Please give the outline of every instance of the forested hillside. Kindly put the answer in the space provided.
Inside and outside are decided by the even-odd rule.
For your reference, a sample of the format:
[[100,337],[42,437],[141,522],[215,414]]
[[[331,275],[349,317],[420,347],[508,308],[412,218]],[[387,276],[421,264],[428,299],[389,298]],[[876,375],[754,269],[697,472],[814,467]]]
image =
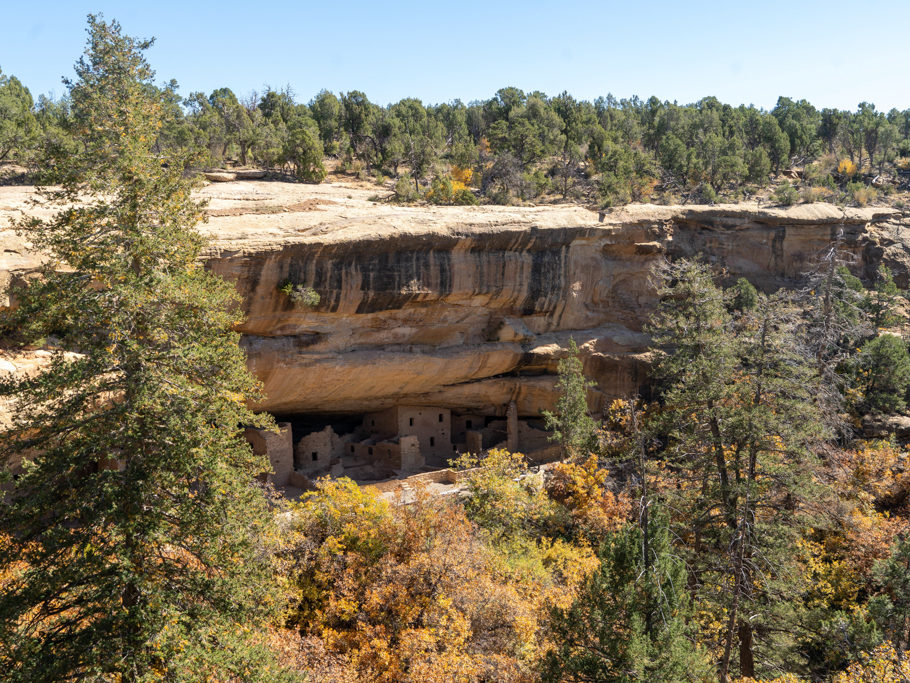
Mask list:
[[[358,681],[437,683],[567,681],[907,683],[910,679],[910,354],[905,336],[908,300],[887,268],[873,261],[861,281],[843,235],[847,211],[825,224],[823,249],[804,254],[803,271],[775,291],[762,291],[702,258],[668,260],[657,242],[631,241],[627,258],[654,256],[648,284],[655,299],[645,326],[647,384],[592,415],[589,388],[576,340],[559,347],[554,410],[541,413],[557,460],[539,464],[496,446],[451,460],[453,487],[441,492],[412,477],[394,496],[343,477],[323,476],[292,496],[268,483],[269,460],[250,449],[244,427],[273,428],[273,416],[252,412],[262,389],[247,367],[238,290],[203,265],[207,238],[196,227],[206,214],[195,169],[236,164],[263,166],[306,182],[322,180],[327,162],[388,184],[399,201],[462,202],[544,199],[613,204],[651,198],[715,200],[717,193],[741,196],[791,170],[806,198],[864,203],[898,188],[910,144],[910,112],[819,112],[807,103],[782,99],[772,113],[705,100],[690,106],[605,99],[590,103],[505,89],[488,102],[425,107],[414,99],[379,108],[360,93],[321,93],[307,105],[275,90],[241,103],[228,89],[180,100],[174,84],[159,90],[144,55],[151,42],[126,36],[118,23],[89,16],[87,47],[64,100],[38,102],[11,76],[0,87],[0,150],[14,181],[40,180],[38,211],[24,211],[12,228],[48,260],[11,283],[0,317],[0,354],[31,354],[39,360],[23,374],[0,364],[0,396],[13,412],[0,426],[0,678],[17,683],[87,681],[92,683]],[[279,291],[288,310],[318,315],[319,292],[288,280]],[[404,291],[412,325],[419,326],[423,301]],[[778,184],[779,202],[798,201],[800,189]]]
[[[864,205],[877,199],[904,202],[910,176],[910,110],[879,112],[872,103],[862,102],[855,111],[817,108],[807,101],[781,97],[772,111],[725,104],[710,96],[685,106],[657,99],[600,97],[592,102],[577,100],[566,92],[554,96],[504,87],[487,101],[464,103],[458,99],[429,106],[412,97],[382,107],[360,90],[337,94],[324,90],[304,104],[288,89],[238,95],[226,87],[182,97],[174,80],[160,89],[171,116],[154,143],[157,152],[179,151],[194,168],[237,165],[268,168],[310,183],[323,180],[327,167],[393,186],[396,200],[448,203],[539,201],[581,201],[603,207],[641,201],[681,201],[710,202],[770,195],[767,186],[776,179],[770,200],[780,203],[826,201]],[[44,147],[75,145],[70,102],[39,97],[37,102],[16,76],[0,74],[0,159],[30,166]]]

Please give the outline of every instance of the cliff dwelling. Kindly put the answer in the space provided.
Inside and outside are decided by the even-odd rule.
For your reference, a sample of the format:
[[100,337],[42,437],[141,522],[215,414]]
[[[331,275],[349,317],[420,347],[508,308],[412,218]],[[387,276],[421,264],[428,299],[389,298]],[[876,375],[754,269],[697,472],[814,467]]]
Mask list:
[[478,454],[492,448],[503,448],[524,453],[532,462],[546,462],[559,456],[559,447],[550,442],[541,419],[519,418],[515,401],[502,408],[501,415],[455,412],[447,408],[432,406],[400,405],[362,415],[321,420],[313,416],[281,418],[278,423],[278,432],[248,427],[246,434],[256,453],[268,456],[273,472],[269,479],[277,486],[307,487],[312,478],[325,475],[346,476],[358,481],[374,481],[443,469],[454,459],[465,453]]
[[[203,257],[206,268],[232,282],[241,298],[238,328],[250,371],[262,382],[263,398],[251,408],[275,415],[282,428],[276,433],[247,430],[255,451],[269,456],[276,486],[299,486],[321,475],[345,475],[362,482],[446,468],[452,458],[501,446],[543,462],[554,453],[539,416],[555,406],[557,365],[574,339],[586,376],[597,384],[587,394],[591,414],[601,414],[614,398],[646,393],[651,359],[645,324],[658,303],[650,269],[663,258],[702,256],[735,277],[744,276],[764,292],[798,285],[808,258],[828,247],[840,231],[859,276],[869,281],[880,263],[890,267],[900,288],[910,284],[906,221],[898,210],[879,207],[841,209],[824,203],[789,207],[632,205],[599,214],[577,206],[498,207],[412,207],[369,201],[374,189],[246,181],[220,183],[201,189],[200,196],[210,201],[211,219],[201,228],[212,240]],[[44,261],[10,229],[0,229],[0,285],[23,281],[39,271]],[[2,187],[0,219],[9,221],[32,198],[31,188]],[[296,301],[285,291],[288,282],[315,294],[309,303]],[[8,296],[0,308],[16,305]]]

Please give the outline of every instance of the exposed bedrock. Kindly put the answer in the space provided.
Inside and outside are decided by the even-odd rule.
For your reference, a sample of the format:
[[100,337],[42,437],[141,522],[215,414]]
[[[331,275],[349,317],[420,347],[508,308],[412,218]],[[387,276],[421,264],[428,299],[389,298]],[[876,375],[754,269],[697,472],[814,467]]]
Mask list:
[[[900,215],[887,210],[850,210],[846,213],[827,204],[762,211],[755,207],[633,207],[601,217],[592,212],[525,209],[530,224],[509,219],[480,224],[485,209],[455,210],[444,225],[433,223],[404,231],[388,227],[341,239],[305,239],[255,247],[214,249],[209,266],[237,282],[248,318],[242,329],[252,369],[263,380],[267,399],[260,407],[279,413],[356,413],[400,404],[437,406],[499,414],[514,400],[521,415],[530,416],[554,405],[556,365],[572,337],[581,348],[586,374],[598,384],[590,396],[593,409],[602,409],[611,398],[637,392],[646,384],[649,359],[644,324],[657,303],[649,269],[661,256],[701,256],[726,268],[732,278],[742,274],[766,290],[797,283],[812,260],[829,247],[840,230],[861,274],[872,273],[887,246],[903,259],[907,250],[898,238]],[[295,304],[279,289],[285,281],[314,288],[321,302],[313,308]],[[906,268],[893,257],[898,276],[906,278]]]
[[[491,233],[387,237],[334,244],[292,244],[273,251],[250,253],[209,262],[214,270],[236,278],[249,316],[243,330],[252,370],[263,379],[268,399],[263,406],[275,412],[353,412],[376,409],[397,403],[442,405],[451,408],[480,408],[493,413],[515,399],[522,414],[536,414],[553,400],[553,374],[561,348],[573,337],[584,350],[587,370],[612,393],[635,391],[644,379],[646,337],[639,332],[655,297],[648,282],[650,266],[662,248],[638,247],[666,239],[662,230],[653,228],[573,227],[561,229],[508,229]],[[279,288],[287,280],[314,288],[321,298],[313,309],[294,304]]]
[[[797,284],[809,266],[843,230],[844,247],[855,256],[854,271],[868,280],[882,261],[894,270],[899,286],[910,286],[910,241],[902,214],[891,209],[842,209],[822,203],[785,209],[743,205],[678,207],[632,206],[600,215],[579,207],[403,207],[367,201],[373,191],[328,184],[313,186],[252,181],[217,183],[204,190],[213,216],[203,229],[214,239],[205,259],[211,269],[236,283],[247,319],[241,330],[251,369],[263,380],[266,398],[259,407],[281,414],[352,414],[380,410],[395,404],[432,406],[501,415],[512,400],[523,417],[554,405],[556,365],[571,337],[580,345],[586,373],[599,385],[590,395],[592,409],[602,409],[610,398],[639,391],[648,380],[648,336],[641,330],[657,303],[649,269],[660,257],[701,256],[727,269],[730,279],[743,275],[765,290]],[[31,194],[29,188],[0,188],[0,284],[25,276],[41,261],[7,227]],[[295,303],[280,288],[285,282],[315,289],[321,300],[314,308]]]

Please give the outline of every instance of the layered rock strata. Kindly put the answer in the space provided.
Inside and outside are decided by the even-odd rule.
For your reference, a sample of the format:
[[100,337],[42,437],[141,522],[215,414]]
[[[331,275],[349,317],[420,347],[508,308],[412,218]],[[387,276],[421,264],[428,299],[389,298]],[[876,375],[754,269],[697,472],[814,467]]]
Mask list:
[[[593,408],[602,409],[612,397],[636,392],[646,383],[649,360],[644,324],[658,302],[649,272],[659,258],[700,255],[767,290],[797,284],[809,265],[842,234],[843,247],[854,255],[856,272],[868,278],[880,261],[892,266],[902,287],[910,278],[906,225],[900,213],[889,209],[842,209],[821,203],[784,209],[746,205],[702,207],[635,206],[600,214],[578,207],[400,207],[368,200],[374,191],[336,185],[311,186],[261,182],[226,182],[205,188],[213,216],[203,229],[214,239],[205,257],[208,268],[236,283],[246,320],[240,328],[252,371],[263,380],[266,398],[259,408],[282,414],[357,414],[402,404],[434,406],[501,416],[513,400],[520,416],[534,416],[554,404],[556,366],[571,338],[580,345],[586,372],[598,385],[589,397]],[[0,233],[0,266],[7,278],[22,276],[17,264],[33,265],[34,258],[24,246],[15,247],[8,231]],[[294,302],[283,286],[310,288],[320,299],[314,306]],[[0,187],[0,207],[7,203]]]

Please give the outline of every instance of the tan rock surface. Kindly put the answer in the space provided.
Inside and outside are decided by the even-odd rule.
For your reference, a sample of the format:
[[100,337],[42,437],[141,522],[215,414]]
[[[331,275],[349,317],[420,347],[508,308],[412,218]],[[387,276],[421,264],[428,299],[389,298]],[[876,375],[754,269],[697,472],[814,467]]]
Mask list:
[[[904,286],[910,274],[905,225],[898,211],[876,208],[843,210],[825,203],[784,208],[737,205],[669,207],[641,204],[599,214],[577,206],[517,207],[404,207],[368,200],[377,191],[338,184],[309,185],[246,181],[211,184],[199,193],[209,200],[210,220],[200,228],[213,238],[205,259],[212,270],[237,283],[247,320],[241,327],[252,370],[263,380],[267,397],[261,407],[279,413],[359,413],[399,403],[433,405],[501,414],[511,399],[525,417],[553,404],[556,363],[571,337],[581,346],[586,371],[600,386],[590,397],[593,405],[602,406],[609,397],[636,391],[646,382],[648,359],[642,326],[656,303],[648,269],[660,257],[700,254],[767,289],[794,284],[810,262],[842,228],[848,248],[856,254],[859,273],[869,275],[882,258],[895,268]],[[3,221],[29,198],[27,188],[0,188],[0,246],[7,245],[0,257],[0,276],[34,266],[37,260],[3,228]],[[315,289],[321,301],[313,308],[295,304],[279,288],[287,281]]]

